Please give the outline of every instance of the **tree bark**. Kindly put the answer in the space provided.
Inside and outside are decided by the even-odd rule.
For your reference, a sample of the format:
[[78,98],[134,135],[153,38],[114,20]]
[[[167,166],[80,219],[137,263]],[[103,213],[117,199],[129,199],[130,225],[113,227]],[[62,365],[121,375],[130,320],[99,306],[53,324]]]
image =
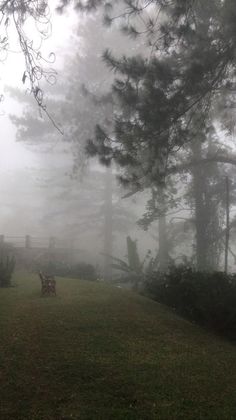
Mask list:
[[[207,164],[192,166],[191,171],[193,179],[193,189],[195,205],[196,237],[196,247],[197,269],[201,271],[204,270],[211,271],[218,270],[222,248],[220,238],[220,232],[221,228],[220,223],[219,202],[217,197],[219,193],[219,181],[220,173],[219,173],[216,160],[205,159],[203,154],[202,143],[199,139],[192,144],[192,161],[197,162],[203,161]],[[209,155],[213,154],[214,148],[210,143],[207,151]],[[213,200],[215,196],[217,200]]]
[[229,219],[229,208],[230,204],[229,195],[229,179],[227,175],[226,180],[226,222],[225,241],[225,266],[224,270],[227,275],[228,271],[228,260],[229,242],[230,222]]
[[111,167],[106,169],[105,180],[104,208],[104,279],[108,281],[112,280],[112,259],[111,259],[113,244],[112,230],[113,220],[112,197],[112,171]]
[[222,163],[229,164],[235,166],[236,166],[236,157],[235,155],[231,156],[224,155],[220,156],[220,155],[215,154],[207,157],[203,157],[199,156],[199,158],[195,157],[190,161],[182,164],[176,165],[171,167],[167,170],[166,175],[170,175],[178,173],[187,172],[191,171],[193,167],[198,167],[205,166],[211,163]]
[[162,215],[159,217],[158,222],[158,227],[159,233],[158,237],[159,245],[159,267],[160,271],[164,272],[167,270],[169,262],[169,255],[168,234],[167,230],[166,213],[167,210],[166,207],[165,190],[159,187],[159,190],[158,199],[161,203],[160,202],[159,206],[162,211]]
[[159,265],[160,271],[164,272],[167,270],[169,261],[168,243],[167,230],[166,218],[165,213],[164,215],[160,217],[158,222],[159,226],[159,260],[160,264]]
[[[207,237],[207,223],[206,216],[205,199],[204,194],[206,194],[206,181],[201,167],[195,167],[195,165],[192,169],[193,183],[193,190],[195,205],[195,214],[196,236],[196,250],[197,270],[202,271],[207,270],[207,259],[208,251],[207,246],[208,242]],[[201,145],[200,141],[195,141],[192,146],[192,151],[194,159],[201,159]]]

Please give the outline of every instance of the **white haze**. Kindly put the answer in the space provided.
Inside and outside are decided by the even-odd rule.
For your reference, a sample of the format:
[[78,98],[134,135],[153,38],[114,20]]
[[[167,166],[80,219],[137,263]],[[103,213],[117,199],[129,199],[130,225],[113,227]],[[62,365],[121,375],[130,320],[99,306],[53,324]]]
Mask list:
[[[65,218],[65,222],[52,225],[44,221],[51,212],[58,213],[64,209],[57,209],[51,197],[55,193],[53,183],[58,175],[58,167],[62,181],[66,183],[67,173],[72,169],[72,157],[67,154],[62,155],[61,150],[62,141],[56,142],[52,145],[45,144],[33,145],[16,141],[16,127],[10,122],[9,114],[16,114],[20,115],[23,109],[20,103],[14,100],[9,94],[5,89],[5,101],[1,105],[0,166],[0,193],[1,197],[0,216],[0,233],[9,236],[24,236],[28,234],[34,236],[54,236],[65,237],[71,234],[70,219],[70,214]],[[52,12],[52,36],[44,42],[42,52],[46,58],[52,51],[56,53],[56,62],[53,66],[58,72],[58,79],[63,78],[63,60],[73,44],[73,36],[79,18],[71,11],[61,17]],[[11,53],[5,62],[0,65],[0,91],[2,92],[7,86],[17,87],[25,92],[26,88],[22,84],[22,77],[24,70],[24,57],[18,53]],[[79,237],[77,248],[86,248],[92,263],[96,263],[101,257],[101,238],[95,236],[90,232]],[[150,247],[155,248],[155,241],[149,235],[138,229],[134,219],[133,224],[134,233],[132,237],[138,239],[138,248],[144,255]],[[128,232],[124,232],[116,239],[113,253],[125,258],[125,239]],[[135,209],[143,208],[141,201],[141,205],[136,203]],[[68,188],[77,188],[76,182]],[[12,49],[17,51],[17,46],[13,44]],[[74,209],[71,214],[76,218],[76,213]],[[37,35],[32,33],[32,38],[37,39]],[[32,29],[33,25],[29,24],[28,29]],[[38,112],[36,104],[34,112]],[[82,252],[81,257],[85,258]]]
[[[34,221],[28,219],[28,214],[34,213],[33,219],[37,221],[37,215],[34,211],[37,206],[43,201],[41,188],[36,173],[41,167],[43,159],[45,174],[53,164],[54,154],[43,154],[39,153],[40,148],[29,146],[23,143],[16,141],[16,127],[10,122],[9,114],[21,114],[22,108],[20,104],[10,97],[6,89],[7,86],[15,87],[22,90],[27,94],[26,89],[22,83],[22,77],[24,70],[24,59],[23,55],[19,53],[19,47],[14,42],[14,32],[10,32],[12,41],[11,50],[6,60],[0,64],[0,91],[4,93],[4,100],[0,107],[1,116],[0,121],[0,192],[1,196],[0,219],[0,232],[8,235],[19,234],[23,235],[28,233],[35,234],[40,229]],[[76,18],[73,13],[68,13],[62,16],[52,13],[51,24],[52,22],[52,29],[51,36],[44,41],[42,48],[45,58],[52,52],[56,52],[56,62],[53,67],[58,71],[60,78],[60,72],[63,62],[63,57],[73,36],[74,25]],[[16,223],[16,215],[20,209],[21,213],[21,219],[22,223]],[[32,23],[28,23],[28,30],[33,31]],[[36,105],[35,112],[38,112]],[[37,42],[37,37],[34,36]]]

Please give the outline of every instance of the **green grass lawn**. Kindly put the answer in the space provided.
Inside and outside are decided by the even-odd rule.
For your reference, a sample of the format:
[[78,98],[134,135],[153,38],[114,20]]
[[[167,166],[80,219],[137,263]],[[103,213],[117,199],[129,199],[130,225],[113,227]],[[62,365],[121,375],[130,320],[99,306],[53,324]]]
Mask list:
[[213,420],[236,419],[236,348],[178,317],[167,309],[150,300],[123,290],[101,284],[68,279],[58,279],[57,284],[58,294],[56,298],[40,298],[40,284],[37,276],[20,274],[15,277],[16,288],[0,289],[0,420],[88,419],[101,420],[118,419],[123,420],[144,419],[208,419]]

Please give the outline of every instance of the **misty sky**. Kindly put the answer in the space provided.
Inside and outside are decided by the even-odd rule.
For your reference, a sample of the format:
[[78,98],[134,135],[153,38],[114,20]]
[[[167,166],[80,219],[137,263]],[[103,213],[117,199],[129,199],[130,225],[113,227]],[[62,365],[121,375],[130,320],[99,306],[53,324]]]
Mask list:
[[[40,199],[43,205],[42,190],[38,173],[43,163],[45,172],[53,166],[53,159],[55,159],[55,149],[49,153],[45,154],[39,153],[37,146],[31,146],[16,141],[16,129],[9,119],[9,114],[17,114],[21,113],[22,108],[20,104],[11,98],[6,90],[6,86],[13,86],[26,91],[22,83],[22,77],[24,70],[24,57],[16,51],[20,49],[14,42],[14,33],[11,33],[11,50],[16,52],[9,53],[7,59],[0,63],[0,92],[4,93],[4,100],[0,107],[1,116],[0,123],[0,175],[1,179],[0,184],[1,203],[0,216],[0,232],[6,234],[27,234],[29,229],[32,229],[33,221],[23,221],[23,216],[31,213],[33,209],[40,205]],[[72,42],[73,32],[78,18],[71,12],[60,16],[53,13],[51,18],[52,28],[51,36],[45,40],[41,50],[46,58],[52,51],[56,53],[56,62],[53,66],[58,72],[58,77],[62,77],[63,58],[66,53],[68,46]],[[21,212],[22,223],[17,225],[13,220],[18,210]],[[34,29],[30,21],[26,27],[37,43],[37,35],[33,34]],[[38,112],[36,104],[34,112]],[[35,223],[36,232],[38,228]]]
[[[7,91],[7,86],[16,87],[26,93],[26,88],[22,83],[22,76],[24,72],[24,57],[18,53],[11,53],[4,62],[0,64],[0,92],[5,92],[5,98],[0,107],[1,114],[0,159],[0,192],[1,196],[0,217],[0,233],[7,236],[18,235],[23,236],[27,234],[34,236],[62,236],[60,228],[45,225],[45,218],[49,212],[60,212],[50,195],[53,196],[53,178],[58,176],[57,167],[61,165],[60,177],[66,179],[73,166],[71,155],[62,153],[62,149],[66,147],[64,143],[56,140],[54,147],[51,142],[44,145],[29,144],[16,141],[16,128],[9,119],[10,114],[20,114],[23,108],[20,103],[14,100]],[[52,28],[52,36],[45,41],[41,50],[46,58],[52,51],[56,53],[56,62],[52,67],[58,71],[58,79],[63,80],[63,67],[65,56],[71,51],[73,44],[73,37],[75,36],[75,47],[78,48],[78,41],[75,34],[78,17],[71,9],[67,14],[57,15],[53,13],[51,18]],[[155,240],[151,237],[143,238],[143,230],[135,233],[137,239],[142,236],[139,247],[147,250]],[[33,33],[30,22],[25,30],[30,29],[30,37],[37,42],[37,32]],[[123,235],[121,255],[123,258],[125,235]],[[18,47],[13,43],[11,49],[16,51]],[[39,111],[35,102],[35,112]],[[56,139],[61,137],[57,132]],[[94,236],[91,240],[94,245]],[[79,184],[75,184],[79,190]]]
[[[0,108],[1,116],[0,165],[1,171],[4,169],[14,169],[21,168],[27,165],[31,166],[37,163],[37,157],[33,152],[33,150],[23,144],[16,143],[15,138],[15,128],[9,119],[9,113],[19,113],[21,109],[20,104],[11,99],[7,93],[5,93],[5,98]],[[54,66],[61,77],[60,71],[62,67],[64,55],[73,35],[74,25],[77,19],[72,12],[61,16],[53,14],[51,19],[52,27],[52,32],[50,37],[44,41],[42,49],[46,58],[51,51],[56,52],[56,62]],[[14,53],[9,54],[6,60],[0,64],[1,73],[0,86],[0,90],[4,92],[5,86],[14,86],[25,91],[25,88],[22,83],[22,77],[24,70],[24,59],[21,53]],[[12,50],[16,51],[20,49],[13,43]],[[30,34],[33,29],[29,22]],[[37,44],[37,37],[34,36],[35,40]],[[37,113],[37,106],[35,110]]]

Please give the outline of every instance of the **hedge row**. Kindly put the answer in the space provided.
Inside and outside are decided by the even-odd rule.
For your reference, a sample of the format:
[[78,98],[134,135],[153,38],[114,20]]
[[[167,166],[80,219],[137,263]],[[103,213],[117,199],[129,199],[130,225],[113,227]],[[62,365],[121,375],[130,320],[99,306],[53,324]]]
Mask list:
[[189,267],[183,266],[169,268],[169,272],[161,274],[157,272],[152,274],[146,281],[145,286],[145,294],[147,294],[159,302],[168,305],[181,315],[195,322],[227,337],[231,339],[236,339],[236,274],[226,274],[222,272],[206,273],[208,272],[199,272]]

